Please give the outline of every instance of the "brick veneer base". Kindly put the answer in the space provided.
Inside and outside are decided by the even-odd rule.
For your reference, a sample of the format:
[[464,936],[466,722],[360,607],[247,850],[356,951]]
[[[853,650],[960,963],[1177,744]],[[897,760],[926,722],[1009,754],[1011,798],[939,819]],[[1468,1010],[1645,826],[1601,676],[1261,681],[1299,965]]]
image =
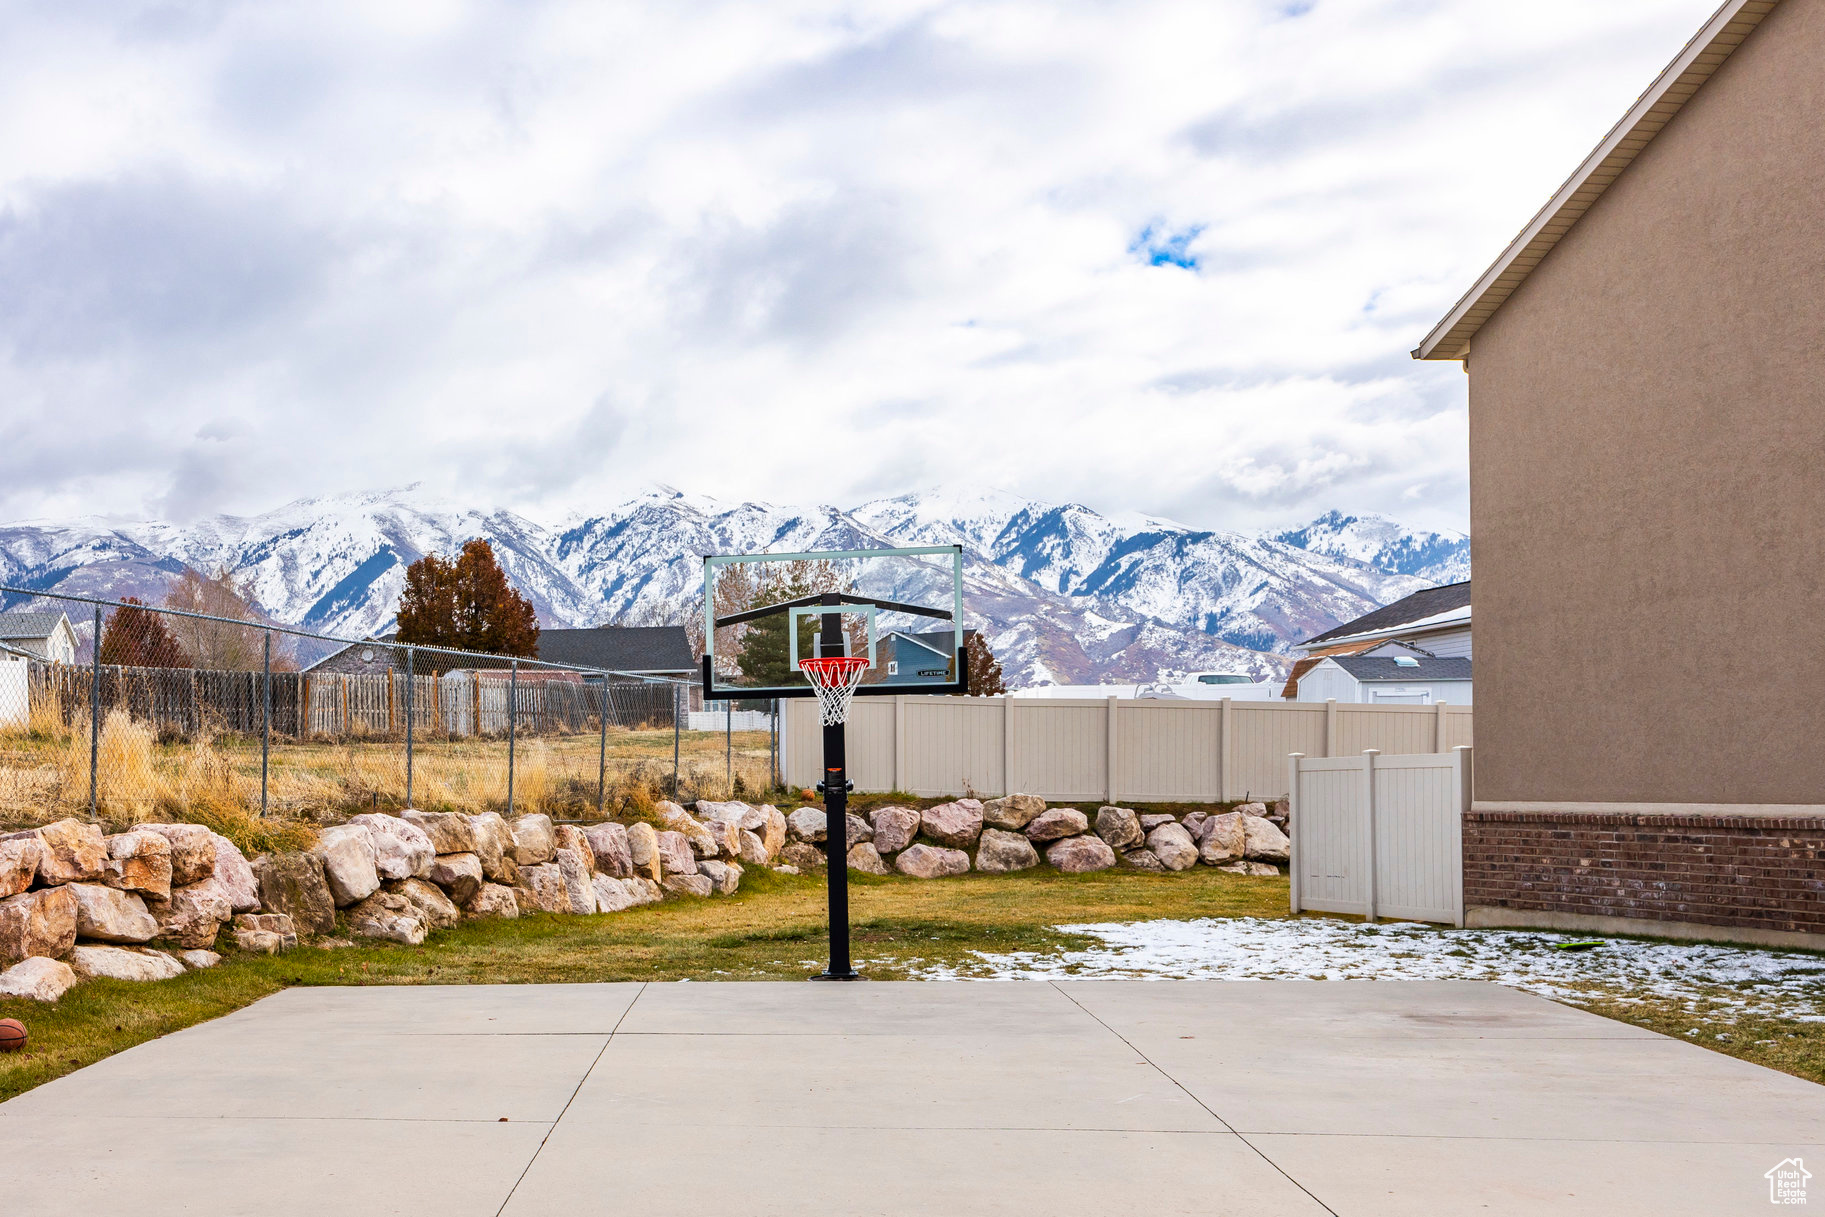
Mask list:
[[[1668,924],[1669,936],[1731,938],[1812,945],[1825,942],[1825,816],[1780,816],[1477,811],[1466,814],[1463,825],[1464,899],[1479,924],[1500,924],[1506,911],[1515,923],[1598,928],[1600,918]],[[1674,933],[1672,924],[1719,929],[1722,933]]]

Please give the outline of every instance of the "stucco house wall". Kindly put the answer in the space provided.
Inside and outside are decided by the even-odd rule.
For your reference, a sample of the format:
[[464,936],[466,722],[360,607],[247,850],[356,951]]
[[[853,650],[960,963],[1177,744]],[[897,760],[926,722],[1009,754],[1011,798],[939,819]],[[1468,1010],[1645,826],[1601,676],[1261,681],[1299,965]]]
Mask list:
[[1471,510],[1477,562],[1478,702],[1477,806],[1596,804],[1765,807],[1825,804],[1825,660],[1815,638],[1825,612],[1825,121],[1825,0],[1783,0],[1471,339],[1469,362]]

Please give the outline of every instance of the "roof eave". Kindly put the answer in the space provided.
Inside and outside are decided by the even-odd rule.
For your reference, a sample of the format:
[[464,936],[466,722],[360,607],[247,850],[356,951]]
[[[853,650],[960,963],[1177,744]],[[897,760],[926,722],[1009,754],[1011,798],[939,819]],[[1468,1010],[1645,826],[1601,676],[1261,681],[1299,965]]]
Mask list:
[[1471,339],[1586,212],[1773,9],[1780,0],[1727,0],[1496,260],[1411,354],[1415,360],[1460,360],[1469,357]]

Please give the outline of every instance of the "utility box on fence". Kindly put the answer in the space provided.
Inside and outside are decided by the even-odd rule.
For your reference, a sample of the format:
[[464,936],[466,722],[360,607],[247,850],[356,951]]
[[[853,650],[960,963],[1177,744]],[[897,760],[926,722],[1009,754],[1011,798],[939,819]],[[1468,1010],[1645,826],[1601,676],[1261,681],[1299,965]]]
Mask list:
[[1458,747],[1447,753],[1386,756],[1371,750],[1354,757],[1311,758],[1294,753],[1289,761],[1292,911],[1323,911],[1463,925],[1462,822],[1471,802],[1472,748]]
[[24,658],[0,653],[0,729],[22,729],[29,725],[30,718],[29,687],[29,663]]

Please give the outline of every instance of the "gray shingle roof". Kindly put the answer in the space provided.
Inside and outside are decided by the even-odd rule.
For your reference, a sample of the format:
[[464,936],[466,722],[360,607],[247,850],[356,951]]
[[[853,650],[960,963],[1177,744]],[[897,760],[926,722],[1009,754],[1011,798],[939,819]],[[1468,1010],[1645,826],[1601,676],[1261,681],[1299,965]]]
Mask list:
[[628,627],[609,626],[583,629],[541,629],[538,640],[538,658],[551,662],[627,672],[670,673],[695,671],[697,666],[684,626]]
[[1472,679],[1472,660],[1467,657],[1413,657],[1418,666],[1400,666],[1395,656],[1376,656],[1347,655],[1330,658],[1359,682],[1416,682]]
[[1471,601],[1471,582],[1466,582],[1425,589],[1309,639],[1300,645],[1309,646],[1340,638],[1391,629],[1469,605]]
[[45,638],[53,633],[65,614],[58,612],[0,612],[0,639]]

